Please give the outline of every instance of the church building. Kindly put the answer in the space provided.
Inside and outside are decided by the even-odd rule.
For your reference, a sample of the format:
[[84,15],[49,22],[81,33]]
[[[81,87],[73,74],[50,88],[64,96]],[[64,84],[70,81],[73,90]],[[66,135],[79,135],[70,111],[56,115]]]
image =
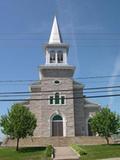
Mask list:
[[37,119],[37,126],[34,132],[34,137],[53,137],[57,136],[66,137],[85,136],[90,135],[88,121],[91,115],[92,115],[99,110],[99,105],[88,101],[83,94],[84,85],[74,80],[73,77],[75,71],[75,67],[69,64],[68,63],[69,45],[63,42],[61,34],[58,23],[55,16],[54,19],[50,36],[49,41],[44,47],[45,49],[45,57],[46,61],[45,64],[40,66],[39,70],[40,80],[30,86],[31,93],[31,97],[25,105],[30,108],[30,109],[35,115]]

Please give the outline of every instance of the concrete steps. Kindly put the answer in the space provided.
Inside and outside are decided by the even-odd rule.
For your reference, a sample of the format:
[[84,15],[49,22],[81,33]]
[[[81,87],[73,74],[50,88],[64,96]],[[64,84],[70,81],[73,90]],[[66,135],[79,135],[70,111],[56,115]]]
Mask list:
[[52,160],[78,160],[81,158],[69,147],[55,147],[55,158]]
[[[75,143],[83,145],[89,145],[104,144],[106,143],[105,139],[100,137],[95,137],[91,136],[91,137],[86,136],[83,136],[79,137],[31,137],[33,138],[29,137],[24,139],[20,139],[20,145],[21,147],[40,146],[44,146],[51,145],[55,147],[61,147],[70,146],[70,145]],[[3,144],[3,146],[16,146],[16,140],[6,139],[6,140]],[[110,138],[110,143],[113,143],[111,139]]]

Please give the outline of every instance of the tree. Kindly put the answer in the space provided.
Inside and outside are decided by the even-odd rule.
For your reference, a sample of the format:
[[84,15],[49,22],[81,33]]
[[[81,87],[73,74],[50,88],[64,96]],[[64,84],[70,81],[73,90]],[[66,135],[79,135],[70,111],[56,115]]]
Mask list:
[[90,120],[90,124],[93,132],[97,133],[100,135],[98,136],[105,137],[107,144],[109,144],[109,137],[113,134],[117,134],[119,129],[120,129],[120,116],[115,113],[111,111],[110,110],[108,107],[104,107],[106,108],[102,108],[101,111],[96,113],[97,114],[93,116]]
[[9,113],[7,115],[1,116],[0,125],[2,128],[2,132],[7,135],[14,139],[15,137],[17,141],[16,150],[17,152],[19,149],[19,142],[20,138],[24,138],[28,136],[33,136],[34,129],[36,128],[36,123],[37,121],[34,114],[30,112],[29,108],[26,107],[21,104],[14,104],[13,106],[12,104],[11,110],[7,112]]

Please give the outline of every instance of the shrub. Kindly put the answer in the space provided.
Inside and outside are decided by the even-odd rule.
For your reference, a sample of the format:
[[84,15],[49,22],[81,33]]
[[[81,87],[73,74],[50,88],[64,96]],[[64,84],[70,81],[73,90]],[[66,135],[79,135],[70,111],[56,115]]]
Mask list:
[[80,155],[86,155],[87,153],[87,151],[81,148],[80,145],[76,144],[72,144],[71,147]]
[[47,157],[51,157],[53,153],[54,149],[53,149],[52,145],[48,145],[46,148],[46,155]]

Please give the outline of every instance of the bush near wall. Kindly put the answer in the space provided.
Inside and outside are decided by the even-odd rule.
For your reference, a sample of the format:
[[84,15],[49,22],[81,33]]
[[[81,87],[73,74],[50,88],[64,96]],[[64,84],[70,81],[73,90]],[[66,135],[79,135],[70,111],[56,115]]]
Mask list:
[[54,153],[54,149],[52,145],[48,145],[46,148],[46,157],[52,157],[52,156]]

